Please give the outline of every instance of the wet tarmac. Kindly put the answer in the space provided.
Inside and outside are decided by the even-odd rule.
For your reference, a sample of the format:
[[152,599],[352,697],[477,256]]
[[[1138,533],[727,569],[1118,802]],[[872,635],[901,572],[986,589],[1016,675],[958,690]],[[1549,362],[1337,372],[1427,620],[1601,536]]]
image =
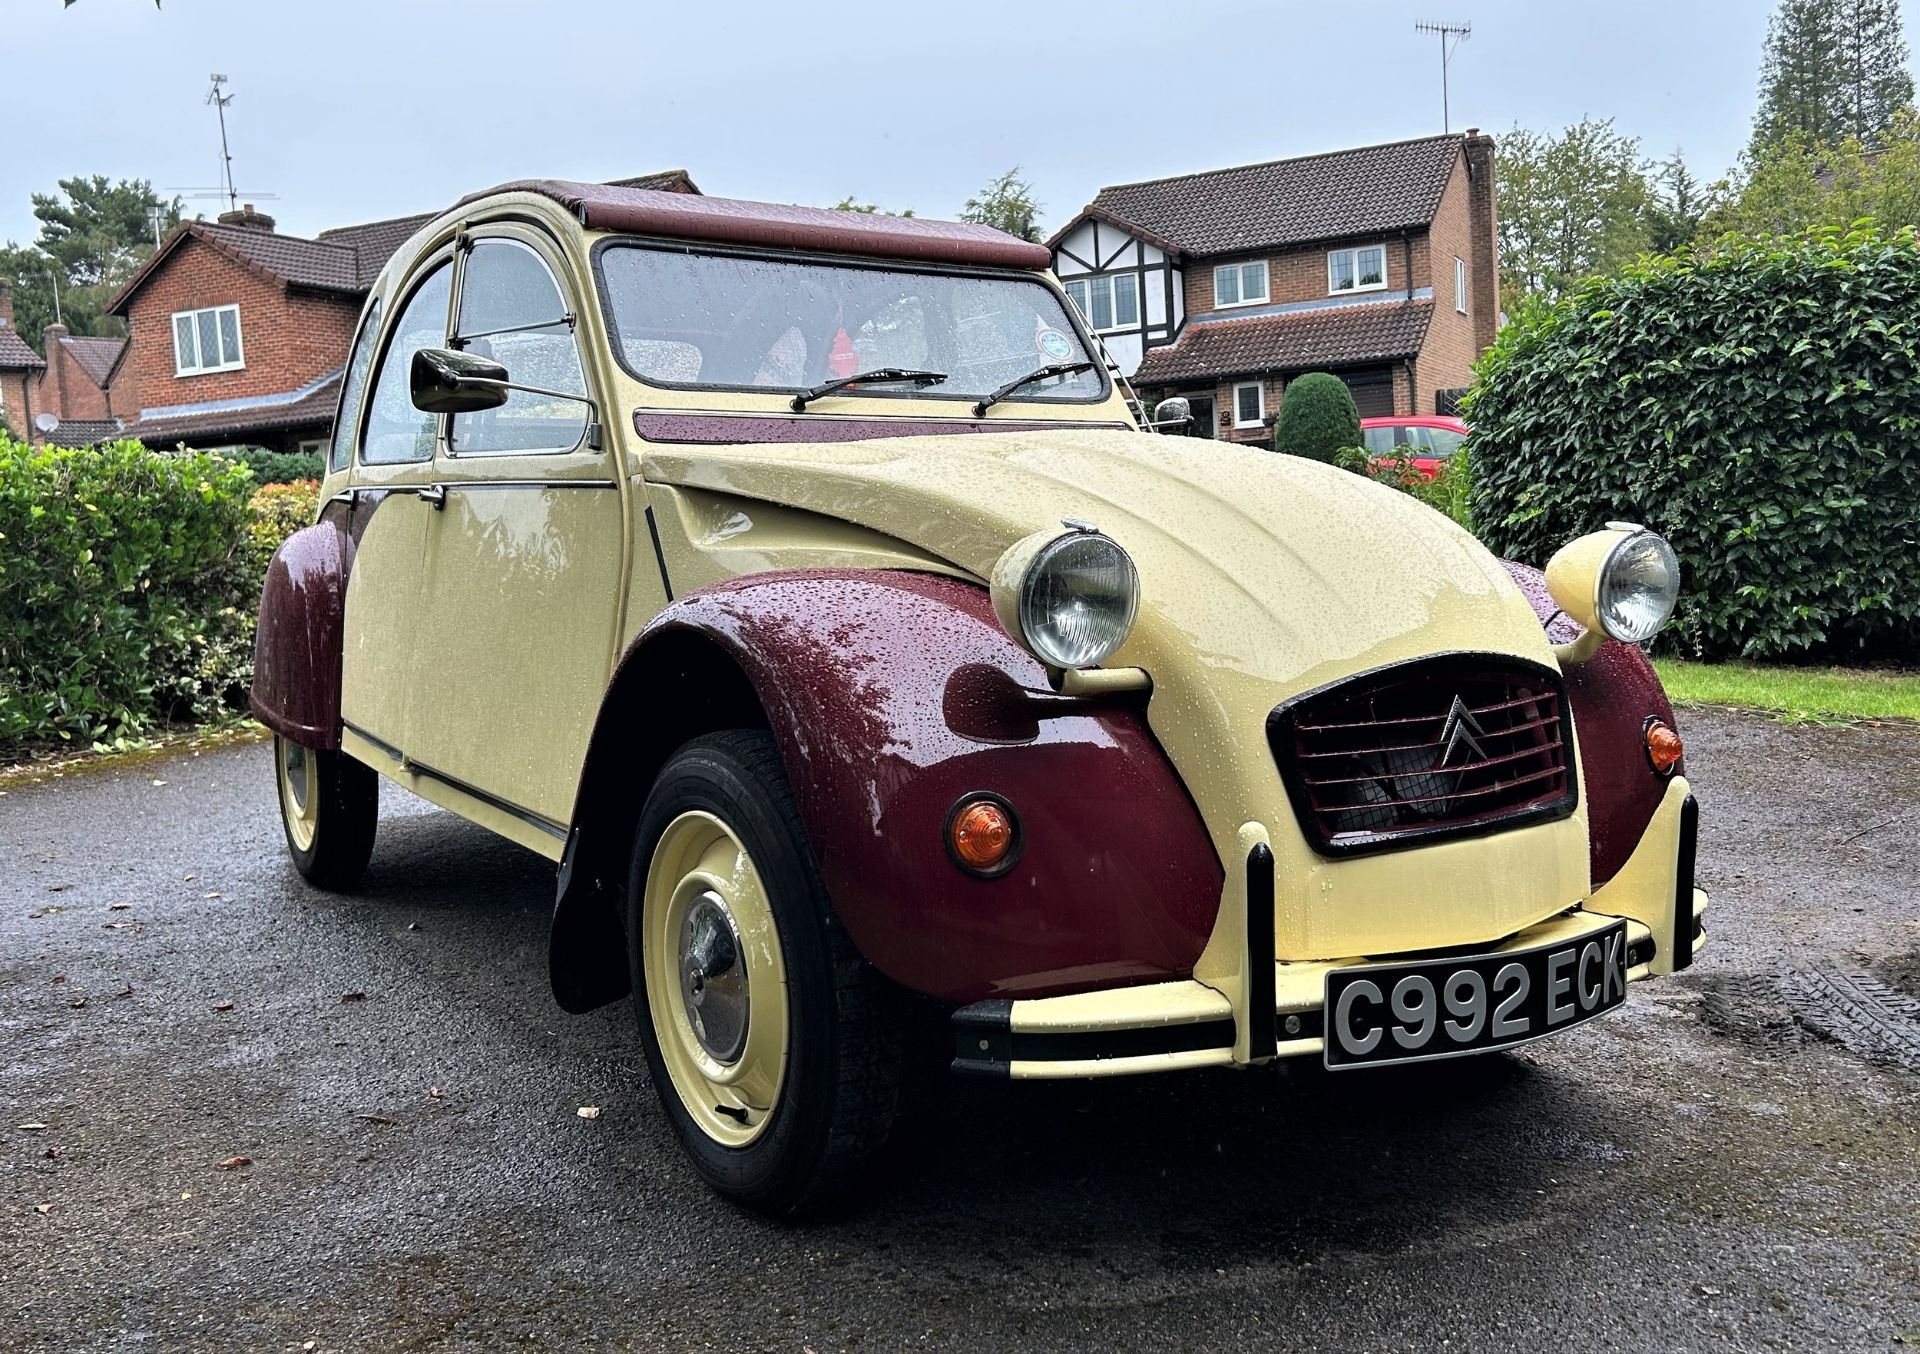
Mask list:
[[827,1224],[779,1225],[741,1214],[707,1194],[680,1158],[652,1095],[627,1006],[570,1018],[551,1004],[543,964],[553,871],[538,858],[394,792],[364,893],[341,899],[306,889],[283,858],[266,745],[255,743],[84,770],[38,784],[0,783],[0,1348],[11,1351],[1064,1349],[1920,1349],[1920,732],[1786,727],[1752,717],[1696,711],[1683,721],[1704,818],[1700,879],[1715,895],[1710,945],[1688,975],[1635,986],[1623,1012],[1512,1055],[1344,1075],[1274,1071],[1051,1086],[959,1085],[917,1126],[859,1211]]

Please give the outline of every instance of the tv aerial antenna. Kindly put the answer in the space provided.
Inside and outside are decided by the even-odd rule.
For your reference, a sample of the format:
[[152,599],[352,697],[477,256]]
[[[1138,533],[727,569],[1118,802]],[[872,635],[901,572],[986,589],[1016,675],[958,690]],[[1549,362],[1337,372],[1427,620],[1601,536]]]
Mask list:
[[1443,131],[1450,132],[1450,106],[1448,72],[1451,55],[1460,42],[1471,36],[1471,23],[1437,22],[1417,22],[1415,26],[1417,32],[1436,35],[1439,40],[1442,59],[1443,93]]
[[[219,72],[210,75],[211,85],[204,102],[216,108],[220,127],[222,166],[222,183],[211,187],[170,188],[164,190],[186,199],[199,200],[226,200],[228,212],[237,210],[241,195],[235,187],[232,169],[232,162],[224,116],[225,109],[235,98],[234,94],[223,92],[228,78]],[[249,191],[245,196],[253,200],[272,200],[278,198],[276,193]],[[159,217],[150,215],[150,222],[158,235]]]

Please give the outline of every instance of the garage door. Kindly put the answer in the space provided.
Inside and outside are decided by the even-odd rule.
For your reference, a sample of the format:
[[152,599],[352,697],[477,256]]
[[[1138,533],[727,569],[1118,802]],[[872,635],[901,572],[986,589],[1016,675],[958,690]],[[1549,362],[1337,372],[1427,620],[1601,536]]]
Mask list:
[[1344,373],[1342,378],[1348,386],[1361,418],[1394,415],[1392,377],[1390,368],[1375,368]]

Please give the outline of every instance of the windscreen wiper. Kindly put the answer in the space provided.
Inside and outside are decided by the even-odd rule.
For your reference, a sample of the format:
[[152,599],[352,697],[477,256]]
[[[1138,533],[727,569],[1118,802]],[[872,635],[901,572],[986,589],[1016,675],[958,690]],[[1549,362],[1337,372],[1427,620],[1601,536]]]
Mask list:
[[847,387],[864,384],[908,382],[918,386],[938,384],[949,379],[946,373],[925,370],[884,367],[865,371],[819,384],[794,396],[789,404],[793,411],[800,412],[811,402]]
[[1047,378],[1069,375],[1093,369],[1096,364],[1088,360],[1072,362],[1053,363],[1042,366],[1017,379],[1002,385],[981,399],[973,407],[974,417],[984,417],[990,407],[1021,388]]

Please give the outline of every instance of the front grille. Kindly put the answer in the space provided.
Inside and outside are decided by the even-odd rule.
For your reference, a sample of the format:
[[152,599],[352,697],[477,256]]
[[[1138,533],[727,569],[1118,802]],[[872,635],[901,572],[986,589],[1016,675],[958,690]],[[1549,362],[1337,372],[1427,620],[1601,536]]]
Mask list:
[[1550,668],[1501,655],[1445,654],[1366,672],[1285,702],[1268,717],[1269,742],[1302,827],[1315,849],[1329,855],[1355,854],[1489,832],[1565,816],[1576,807],[1577,788],[1568,746],[1570,723],[1560,676]]

